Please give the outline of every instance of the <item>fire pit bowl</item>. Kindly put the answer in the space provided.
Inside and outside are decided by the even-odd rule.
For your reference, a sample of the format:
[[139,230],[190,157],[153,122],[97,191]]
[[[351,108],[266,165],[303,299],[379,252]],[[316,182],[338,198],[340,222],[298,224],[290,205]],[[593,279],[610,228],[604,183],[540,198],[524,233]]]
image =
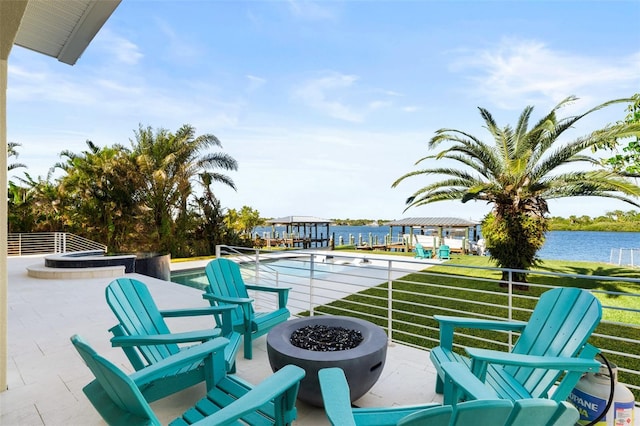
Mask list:
[[[321,408],[323,404],[317,373],[321,368],[338,367],[343,369],[349,385],[352,402],[358,399],[370,389],[378,379],[383,369],[386,358],[387,344],[387,336],[383,329],[372,323],[360,319],[342,316],[313,316],[286,321],[273,328],[267,335],[267,351],[270,364],[274,372],[289,364],[299,366],[305,370],[306,374],[300,385],[297,399]],[[308,326],[339,327],[346,330],[359,332],[363,340],[355,347],[351,349],[329,351],[304,349],[291,343],[291,336],[295,332]]]

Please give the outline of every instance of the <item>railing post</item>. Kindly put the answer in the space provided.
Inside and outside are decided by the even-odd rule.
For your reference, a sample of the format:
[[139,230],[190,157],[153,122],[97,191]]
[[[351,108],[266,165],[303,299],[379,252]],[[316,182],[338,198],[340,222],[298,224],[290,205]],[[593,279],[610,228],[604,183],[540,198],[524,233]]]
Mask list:
[[393,294],[392,265],[392,261],[388,259],[388,316],[387,320],[388,324],[387,326],[388,330],[388,343],[392,342],[393,330]]
[[[510,268],[508,271],[508,320],[511,321],[513,320],[513,272]],[[513,331],[508,331],[508,341],[509,349],[511,352],[513,345]]]
[[309,297],[309,301],[310,305],[309,308],[310,316],[314,316],[314,281],[315,259],[315,255],[311,253],[310,258],[310,274]]
[[258,284],[260,276],[260,263],[259,265],[260,259],[260,249],[255,249],[255,263],[254,261],[255,266],[255,270],[256,284]]

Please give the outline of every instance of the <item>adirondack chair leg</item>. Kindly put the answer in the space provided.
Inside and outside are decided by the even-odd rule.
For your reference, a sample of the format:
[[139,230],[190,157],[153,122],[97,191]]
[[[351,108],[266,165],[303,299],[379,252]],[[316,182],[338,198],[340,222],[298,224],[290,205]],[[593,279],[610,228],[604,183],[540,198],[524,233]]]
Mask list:
[[444,390],[444,385],[443,381],[438,374],[436,381],[436,386],[435,390],[437,394],[443,394]]
[[243,333],[244,339],[244,359],[252,359],[252,326],[251,313],[252,307],[244,305],[242,306],[243,310],[244,329]]
[[224,355],[224,351],[221,350],[207,356],[204,360],[204,372],[207,392],[215,388],[217,383],[226,376],[226,371]]
[[250,331],[246,331],[244,335],[244,358],[247,359],[252,359],[252,335]]

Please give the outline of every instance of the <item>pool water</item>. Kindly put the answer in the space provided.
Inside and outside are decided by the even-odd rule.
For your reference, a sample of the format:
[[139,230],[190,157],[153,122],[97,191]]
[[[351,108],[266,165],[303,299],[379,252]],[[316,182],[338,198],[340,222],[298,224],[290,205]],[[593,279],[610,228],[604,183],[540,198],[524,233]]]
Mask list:
[[[275,272],[284,275],[302,278],[310,276],[311,261],[305,260],[280,259],[278,260],[261,262],[261,274],[267,274],[272,273],[275,278]],[[348,274],[352,271],[357,274],[358,269],[357,266],[363,265],[362,260],[358,258],[351,261],[325,262],[317,261],[313,263],[314,269],[314,278],[321,278],[330,274]],[[171,272],[171,281],[180,284],[203,290],[209,285],[203,268],[181,271],[177,271]],[[251,271],[251,267],[247,267],[244,271]],[[384,269],[381,277],[385,277]]]
[[198,269],[194,269],[181,271],[172,271],[170,278],[172,282],[191,287],[199,289],[204,291],[208,285],[208,281],[203,268]]

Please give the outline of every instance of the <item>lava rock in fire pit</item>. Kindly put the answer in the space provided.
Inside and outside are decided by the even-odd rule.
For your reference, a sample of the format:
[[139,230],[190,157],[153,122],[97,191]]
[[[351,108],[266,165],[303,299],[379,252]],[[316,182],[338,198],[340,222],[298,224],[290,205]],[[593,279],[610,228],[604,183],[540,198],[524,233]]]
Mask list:
[[347,329],[343,327],[334,327],[323,325],[310,325],[294,331],[291,335],[290,340],[293,345],[303,349],[314,351],[341,351],[355,348],[364,340],[361,332],[357,330]]

